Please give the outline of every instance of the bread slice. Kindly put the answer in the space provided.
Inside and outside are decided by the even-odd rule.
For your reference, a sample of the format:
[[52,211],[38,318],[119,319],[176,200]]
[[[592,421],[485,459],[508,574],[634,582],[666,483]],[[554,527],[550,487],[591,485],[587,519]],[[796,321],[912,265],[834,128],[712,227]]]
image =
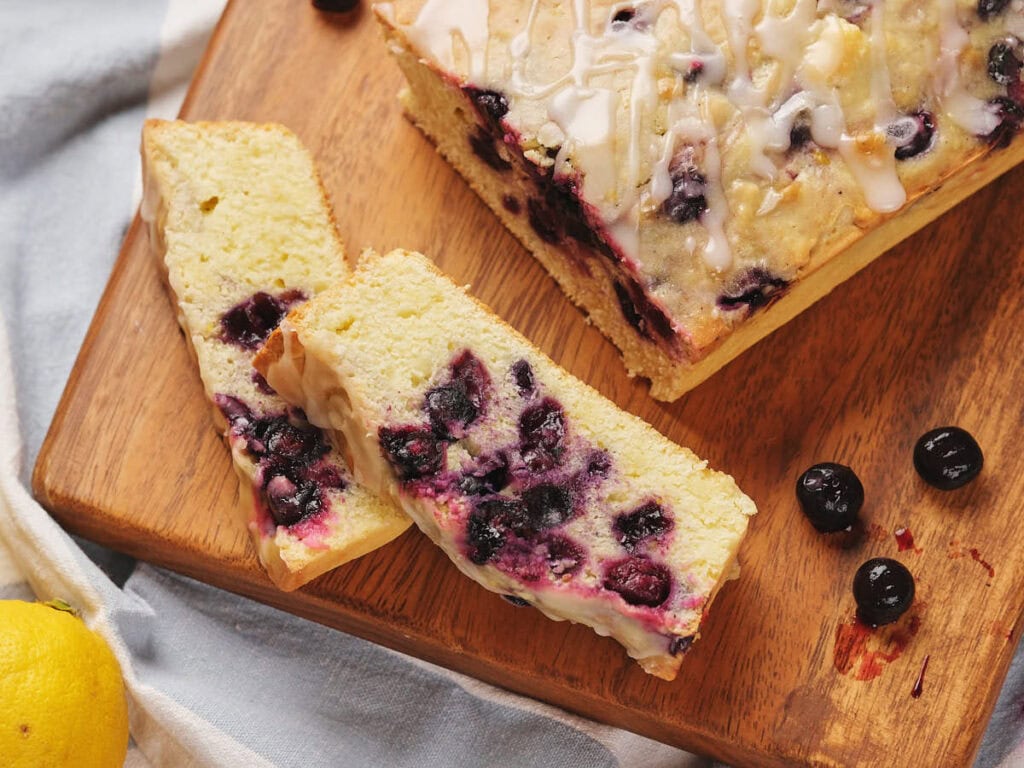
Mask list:
[[228,443],[240,482],[240,507],[260,559],[272,580],[283,590],[292,590],[334,567],[387,543],[411,524],[400,510],[354,483],[341,453],[331,447],[324,433],[309,424],[301,412],[282,401],[251,366],[252,354],[289,308],[348,275],[344,254],[311,156],[290,131],[281,126],[231,122],[186,123],[151,120],[145,123],[142,139],[144,186],[143,219],[147,221],[151,245],[161,264],[181,327],[197,362],[207,396],[213,404],[214,421]]
[[1024,15],[1006,0],[979,2],[896,0],[875,3],[807,0],[700,3],[600,0],[583,3],[541,3],[536,0],[475,0],[455,5],[434,0],[396,0],[374,5],[390,48],[409,82],[401,101],[414,123],[619,349],[630,372],[650,379],[653,397],[674,400],[914,231],[1023,159],[1024,143],[1015,139],[1024,121]]
[[351,278],[289,313],[253,362],[283,397],[302,406],[316,425],[340,429],[351,448],[357,480],[396,501],[465,574],[490,590],[528,602],[552,618],[583,623],[617,639],[649,673],[672,680],[718,587],[733,575],[737,551],[755,506],[732,481],[565,372],[512,329],[440,274],[423,255],[395,250],[383,256],[368,252]]

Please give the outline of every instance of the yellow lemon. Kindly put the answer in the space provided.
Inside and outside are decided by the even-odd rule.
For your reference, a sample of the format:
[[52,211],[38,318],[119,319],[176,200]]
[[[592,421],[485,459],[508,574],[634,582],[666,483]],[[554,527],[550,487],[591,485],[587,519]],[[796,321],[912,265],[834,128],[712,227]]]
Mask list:
[[53,604],[0,601],[0,762],[7,768],[111,768],[123,766],[128,744],[128,724],[125,694],[119,665],[106,642],[57,600]]

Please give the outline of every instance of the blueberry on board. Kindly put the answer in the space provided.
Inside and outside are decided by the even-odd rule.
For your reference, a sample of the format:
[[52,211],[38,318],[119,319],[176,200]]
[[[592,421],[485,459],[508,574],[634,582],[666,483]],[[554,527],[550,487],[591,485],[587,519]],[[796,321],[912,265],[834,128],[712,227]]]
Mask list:
[[359,4],[359,0],[313,0],[313,6],[320,11],[331,12],[348,12],[354,10]]
[[614,563],[607,569],[603,582],[603,588],[618,593],[628,604],[655,607],[662,604],[668,597],[671,587],[671,575],[667,567],[644,557],[630,557]]
[[887,558],[873,558],[862,564],[855,574],[853,581],[853,592],[857,607],[858,618],[864,623],[874,627],[895,622],[912,604],[915,592],[915,585],[913,577],[907,568],[898,561]]
[[950,426],[933,429],[927,432],[918,439],[913,452],[913,460],[916,470],[927,483],[942,490],[953,490],[963,486],[975,478],[980,472],[983,466],[984,458],[980,447],[972,435],[962,428]]
[[856,521],[864,500],[864,489],[859,479],[850,467],[836,463],[818,463],[807,470],[797,479],[796,494],[806,517],[819,532],[830,533],[849,529]]

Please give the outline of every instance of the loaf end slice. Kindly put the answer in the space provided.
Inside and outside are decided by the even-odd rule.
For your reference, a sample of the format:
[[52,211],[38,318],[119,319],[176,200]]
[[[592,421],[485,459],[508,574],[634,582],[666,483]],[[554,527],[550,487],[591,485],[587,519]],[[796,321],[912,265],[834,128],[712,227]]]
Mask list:
[[387,543],[411,523],[399,509],[354,482],[341,452],[299,410],[285,403],[250,365],[255,351],[288,310],[349,274],[343,251],[313,159],[292,132],[282,126],[232,122],[191,123],[150,120],[144,126],[142,141],[144,192],[142,213],[183,333],[196,360],[216,425],[229,445],[240,484],[240,509],[259,556],[271,579],[282,589],[292,590],[330,569]]

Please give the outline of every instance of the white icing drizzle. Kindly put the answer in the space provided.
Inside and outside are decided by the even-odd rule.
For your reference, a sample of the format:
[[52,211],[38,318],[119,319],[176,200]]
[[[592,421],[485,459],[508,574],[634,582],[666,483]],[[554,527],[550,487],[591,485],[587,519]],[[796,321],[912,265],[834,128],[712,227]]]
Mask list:
[[723,8],[728,26],[727,32],[734,61],[735,77],[728,90],[729,99],[739,107],[763,107],[766,94],[754,87],[747,55],[749,43],[753,33],[753,20],[761,5],[760,0],[723,0]]
[[967,93],[961,82],[959,67],[960,54],[969,42],[969,35],[959,21],[956,0],[938,0],[940,48],[935,80],[935,89],[944,110],[953,121],[966,131],[978,136],[988,135],[999,125],[999,117],[996,110],[984,101]]
[[907,196],[896,172],[895,149],[882,140],[868,151],[862,151],[856,139],[844,134],[838,145],[838,150],[865,195],[865,200],[870,208],[876,212],[887,213],[896,211],[906,203]]
[[724,52],[711,39],[706,32],[701,11],[695,0],[670,0],[672,6],[676,9],[680,25],[690,31],[690,52],[672,52],[668,58],[670,65],[685,75],[694,63],[699,63],[703,68],[701,79],[705,84],[718,85],[724,81],[726,73],[726,61]]
[[469,77],[476,82],[482,82],[486,76],[486,61],[489,36],[489,0],[427,0],[413,24],[405,31],[410,40],[437,59],[444,67],[453,68],[455,60],[454,47],[460,45],[464,47],[469,59]]
[[766,14],[755,30],[763,52],[777,60],[783,68],[778,79],[782,82],[789,82],[802,61],[810,29],[816,18],[817,6],[815,0],[797,0],[791,12],[785,16],[773,16]]
[[888,124],[896,118],[899,112],[893,100],[888,65],[887,45],[884,26],[885,2],[878,2],[871,6],[870,19],[870,38],[872,61],[871,91],[876,111],[875,128],[884,134]]
[[[561,5],[532,0],[522,28],[509,39],[510,71],[501,74],[510,103],[533,102],[546,111],[543,146],[559,148],[551,173],[572,174],[583,168],[581,195],[609,221],[608,230],[628,259],[639,260],[639,215],[656,211],[673,195],[672,163],[684,148],[697,154],[707,208],[698,221],[708,234],[702,257],[711,270],[728,270],[733,259],[726,231],[729,208],[724,188],[719,129],[712,116],[712,98],[706,89],[720,85],[739,116],[749,155],[748,173],[775,182],[797,118],[809,115],[811,136],[818,146],[838,151],[874,211],[886,213],[899,209],[908,199],[896,171],[895,146],[885,140],[891,126],[903,119],[892,95],[885,27],[886,2],[878,0],[863,8],[870,51],[870,89],[874,111],[873,132],[850,135],[839,97],[829,82],[841,66],[850,24],[838,17],[839,5],[831,0],[794,0],[788,13],[774,15],[764,0],[721,0],[722,20],[733,67],[729,75],[725,50],[708,35],[699,0],[638,0],[613,4],[606,20],[591,19],[591,0],[571,0],[572,24],[568,70],[547,82],[538,82],[527,73],[540,13],[558,13]],[[469,62],[469,77],[475,84],[487,86],[489,0],[427,0],[407,32],[411,41],[449,68],[461,51]],[[969,39],[957,16],[957,0],[937,0],[940,41],[934,88],[942,107],[956,123],[977,136],[992,132],[999,121],[995,108],[967,93],[960,80],[959,58]],[[689,40],[689,50],[659,51],[657,24],[665,10],[674,11]],[[675,83],[667,103],[664,135],[644,136],[644,126],[654,119],[667,83]],[[598,78],[628,73],[631,85],[625,93]],[[771,188],[756,213],[764,215],[779,204],[780,194]],[[752,42],[770,64],[754,71],[750,56]],[[629,10],[633,19],[611,23],[618,12]]]
[[730,267],[733,259],[732,252],[724,228],[728,207],[721,181],[721,162],[717,144],[717,135],[713,132],[708,136],[705,148],[705,162],[703,168],[706,180],[705,195],[709,206],[703,217],[703,222],[708,232],[708,240],[704,249],[703,256],[707,264],[715,270],[721,271]]

